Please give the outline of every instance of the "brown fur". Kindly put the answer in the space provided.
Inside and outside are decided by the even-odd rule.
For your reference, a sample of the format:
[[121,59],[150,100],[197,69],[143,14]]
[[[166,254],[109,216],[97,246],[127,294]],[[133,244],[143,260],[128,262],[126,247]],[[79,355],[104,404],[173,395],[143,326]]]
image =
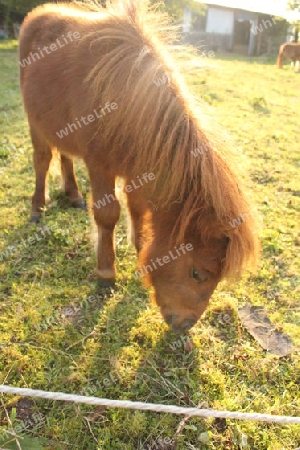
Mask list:
[[[145,264],[157,256],[164,255],[177,244],[192,243],[194,251],[158,268],[148,277],[156,292],[156,298],[164,316],[177,329],[182,329],[187,318],[197,319],[202,314],[215,287],[221,278],[239,275],[248,263],[256,261],[258,247],[254,220],[237,178],[228,162],[228,152],[216,137],[205,115],[199,109],[187,91],[167,52],[167,41],[170,35],[160,14],[145,11],[145,4],[130,0],[123,0],[122,7],[112,4],[109,9],[90,11],[81,6],[72,6],[65,4],[40,6],[27,16],[21,29],[20,42],[20,60],[69,31],[80,33],[82,39],[52,53],[21,70],[21,86],[35,150],[34,157],[37,178],[32,215],[37,218],[44,203],[44,182],[51,157],[51,149],[57,147],[64,156],[62,166],[70,200],[76,204],[82,200],[73,171],[71,157],[83,157],[89,171],[94,201],[114,192],[115,176],[123,177],[126,184],[146,172],[155,174],[155,180],[128,194],[128,204],[135,232],[135,244],[140,253],[140,263]],[[117,199],[100,209],[94,208],[94,214],[99,233],[98,252],[98,275],[103,280],[113,280],[115,276],[113,240],[113,230],[121,212]],[[82,116],[86,116],[107,102],[115,102],[119,107],[100,119],[61,139],[55,133]],[[196,286],[189,274],[191,267],[210,272],[209,280]],[[239,227],[233,228],[228,223],[242,214],[249,214]],[[154,81],[167,74],[168,83],[158,87]],[[191,152],[205,145],[205,151],[196,159]]]
[[290,60],[295,66],[297,61],[300,61],[300,43],[286,43],[282,45],[281,45],[278,56],[277,63],[278,68],[282,69],[283,67],[283,63],[284,59]]

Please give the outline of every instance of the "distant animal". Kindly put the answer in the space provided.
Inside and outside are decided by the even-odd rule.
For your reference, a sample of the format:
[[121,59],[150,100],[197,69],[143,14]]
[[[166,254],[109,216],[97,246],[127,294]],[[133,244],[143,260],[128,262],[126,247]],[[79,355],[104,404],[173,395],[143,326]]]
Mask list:
[[286,60],[290,60],[292,64],[292,67],[296,67],[298,62],[300,61],[300,43],[296,43],[294,42],[292,43],[286,43],[280,46],[279,52],[277,60],[277,64],[278,68],[282,69],[283,67],[283,61]]
[[[235,172],[231,169],[224,144],[209,131],[202,114],[198,113],[171,59],[167,48],[170,32],[163,26],[161,14],[145,8],[145,2],[125,0],[115,2],[105,9],[59,3],[40,6],[27,15],[20,31],[20,76],[22,93],[33,145],[36,182],[31,215],[34,222],[39,219],[45,205],[45,184],[53,149],[57,148],[61,154],[61,165],[65,191],[73,206],[82,206],[83,200],[74,174],[72,157],[81,157],[87,166],[91,184],[93,212],[98,229],[97,272],[101,287],[114,284],[116,273],[115,266],[114,229],[120,215],[120,205],[115,192],[115,179],[120,176],[125,182],[125,191],[133,229],[133,240],[139,255],[140,270],[154,290],[156,301],[166,322],[177,332],[186,331],[194,325],[206,308],[214,290],[221,279],[240,274],[246,265],[257,258],[257,240],[255,223]],[[228,223],[242,214],[248,218],[234,228]],[[204,147],[205,151],[195,157],[195,149]],[[167,83],[154,83],[166,77]]]

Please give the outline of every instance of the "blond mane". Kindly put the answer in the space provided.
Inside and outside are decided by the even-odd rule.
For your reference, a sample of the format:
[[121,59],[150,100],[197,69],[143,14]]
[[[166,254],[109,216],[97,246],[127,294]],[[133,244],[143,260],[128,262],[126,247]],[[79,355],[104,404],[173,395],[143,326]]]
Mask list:
[[[227,147],[217,139],[206,117],[187,90],[180,74],[170,56],[171,43],[174,38],[174,32],[163,14],[148,8],[148,2],[126,0],[111,2],[106,11],[106,18],[99,23],[99,28],[84,38],[91,40],[90,50],[97,56],[97,48],[107,44],[108,52],[96,62],[85,81],[90,84],[94,105],[98,106],[103,100],[116,101],[122,120],[116,124],[112,117],[99,131],[112,152],[122,147],[129,149],[125,162],[126,170],[135,176],[151,170],[155,175],[155,180],[147,189],[148,199],[160,210],[168,208],[175,203],[181,203],[182,209],[173,229],[173,237],[176,242],[182,242],[190,228],[204,240],[212,236],[228,236],[228,246],[223,275],[228,276],[239,274],[246,264],[257,259],[258,247],[253,210],[242,192],[239,180],[229,165]],[[233,227],[229,223],[240,216],[246,217],[239,226]],[[100,10],[96,4],[90,4],[89,9]],[[198,158],[193,155],[197,148],[201,150]],[[159,86],[156,80],[168,80]]]

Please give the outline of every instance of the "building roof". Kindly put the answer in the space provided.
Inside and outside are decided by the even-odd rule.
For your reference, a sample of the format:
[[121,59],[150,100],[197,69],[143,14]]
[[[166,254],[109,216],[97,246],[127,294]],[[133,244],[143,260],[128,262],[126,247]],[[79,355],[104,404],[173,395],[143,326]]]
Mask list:
[[220,6],[230,8],[240,9],[242,10],[261,13],[271,15],[283,17],[289,19],[291,15],[291,12],[288,12],[287,4],[286,0],[249,0],[194,0],[200,2],[210,5]]

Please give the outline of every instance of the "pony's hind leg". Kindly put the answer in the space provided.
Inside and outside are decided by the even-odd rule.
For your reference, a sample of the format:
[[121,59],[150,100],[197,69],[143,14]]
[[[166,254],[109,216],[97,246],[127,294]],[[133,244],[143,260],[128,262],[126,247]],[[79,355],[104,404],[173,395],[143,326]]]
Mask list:
[[52,157],[52,152],[51,148],[47,142],[42,138],[38,134],[32,127],[30,129],[31,137],[34,149],[33,159],[36,179],[35,186],[35,191],[32,198],[32,202],[31,221],[38,222],[40,218],[42,212],[45,205],[45,200],[46,181],[47,175]]
[[61,154],[61,168],[63,183],[64,190],[70,202],[73,207],[78,208],[85,209],[85,203],[81,194],[79,190],[74,170],[73,160],[66,156]]
[[86,161],[91,183],[93,204],[92,207],[95,221],[98,229],[97,244],[97,267],[98,283],[100,287],[108,287],[114,284],[116,275],[115,266],[114,233],[115,226],[120,216],[120,205],[115,196],[115,176],[106,170],[101,170],[95,161]]

